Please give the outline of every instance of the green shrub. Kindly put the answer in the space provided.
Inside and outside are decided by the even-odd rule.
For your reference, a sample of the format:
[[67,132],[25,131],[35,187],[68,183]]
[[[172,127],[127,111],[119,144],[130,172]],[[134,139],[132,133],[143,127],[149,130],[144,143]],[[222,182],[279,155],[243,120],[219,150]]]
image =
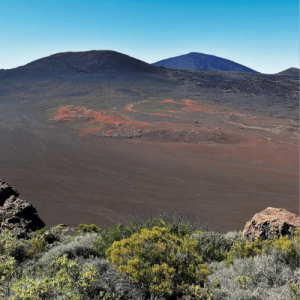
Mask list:
[[12,256],[5,261],[1,263],[0,264],[0,296],[4,298],[1,299],[3,299],[10,295],[10,289],[12,280],[16,272],[16,261]]
[[221,261],[226,259],[227,255],[231,248],[234,242],[234,240],[230,238],[226,238],[226,236],[222,234],[214,232],[200,232],[202,233],[193,234],[192,237],[193,240],[197,241],[197,251],[202,257],[205,262],[217,261]]
[[28,256],[33,257],[35,257],[44,252],[45,252],[46,244],[45,238],[41,237],[36,237],[38,238],[34,238],[28,241],[30,244],[30,248],[27,252]]
[[102,231],[101,234],[98,239],[95,243],[95,248],[99,256],[104,257],[105,257],[105,253],[108,248],[116,241],[119,241],[125,238],[128,238],[135,233],[137,233],[141,231],[141,226],[135,226],[131,224],[125,225],[121,223],[118,223],[118,224],[114,226]]
[[13,285],[12,289],[13,291],[13,296],[9,299],[12,300],[21,300],[50,299],[54,299],[55,295],[55,289],[53,285],[53,280],[48,277],[44,277],[40,279],[33,279],[28,277],[24,277]]
[[38,237],[44,234],[48,229],[48,227],[45,227],[41,229],[34,232],[34,237]]
[[83,223],[79,224],[76,230],[76,234],[79,235],[86,233],[97,233],[101,231],[101,229],[97,226],[94,224],[86,224]]
[[227,265],[228,265],[234,262],[232,261],[237,258],[249,258],[262,254],[264,249],[271,245],[272,241],[270,240],[266,240],[262,241],[258,240],[256,240],[252,242],[246,241],[239,241],[234,244],[229,252],[228,252],[226,261]]
[[209,273],[207,266],[202,262],[202,258],[196,253],[196,242],[191,240],[188,235],[182,238],[177,236],[172,233],[170,228],[155,227],[151,230],[143,228],[140,234],[136,233],[129,238],[114,242],[112,246],[106,251],[106,255],[109,261],[118,267],[118,272],[128,277],[130,280],[154,295],[156,300],[159,297],[168,297],[182,294],[188,291],[190,285],[203,283]]
[[286,264],[278,259],[278,257],[273,253],[270,255],[258,255],[252,258],[243,258],[235,259],[232,264],[226,266],[225,262],[215,262],[209,265],[209,268],[211,272],[209,279],[210,284],[220,283],[219,288],[215,288],[213,291],[214,295],[213,300],[238,300],[242,299],[269,300],[280,300],[287,299],[287,282],[294,280],[295,277],[294,272],[290,265]]
[[9,256],[15,258],[18,262],[22,262],[26,259],[27,255],[27,251],[28,243],[27,241],[22,239],[18,239],[14,236],[7,230],[4,231],[0,233],[0,255],[4,255]]
[[250,280],[250,277],[242,275],[237,277],[236,276],[235,280],[240,286],[243,289],[245,289],[247,284]]
[[229,252],[228,252],[226,261],[228,265],[232,263],[235,258],[250,258],[263,253],[269,254],[273,252],[277,253],[278,258],[280,257],[281,260],[285,261],[285,263],[293,265],[295,267],[299,264],[300,252],[299,240],[298,236],[291,240],[288,236],[284,236],[270,240],[256,240],[252,242],[246,241],[240,241],[234,244]]
[[57,296],[61,296],[65,299],[73,300],[88,299],[92,299],[93,295],[92,287],[98,280],[98,270],[92,265],[86,265],[82,267],[77,263],[67,258],[67,254],[52,261],[42,278],[34,279],[26,276],[22,279],[13,285],[12,289],[14,293],[12,300],[18,300],[47,299],[53,299]]
[[77,236],[70,242],[66,244],[61,244],[50,250],[44,254],[38,262],[38,264],[42,266],[46,266],[50,264],[52,260],[53,260],[62,256],[66,254],[69,259],[74,259],[78,257],[88,258],[91,256],[96,256],[97,252],[94,246],[94,244],[97,238],[97,234],[87,234],[83,236]]
[[288,283],[289,292],[288,294],[288,298],[289,296],[288,300],[299,300],[300,298],[300,284],[299,282],[297,283]]
[[287,264],[289,264],[294,267],[294,268],[299,267],[300,254],[300,250],[299,237],[297,236],[292,240],[287,236],[285,236],[274,240],[271,245],[271,250],[275,251],[275,253],[277,253],[278,258],[285,262]]
[[113,244],[113,242],[122,240],[130,237],[136,233],[140,233],[142,229],[150,229],[154,227],[168,227],[171,233],[182,237],[188,234],[192,234],[191,226],[187,223],[177,223],[174,225],[165,222],[161,219],[156,217],[146,221],[143,223],[137,223],[139,222],[125,224],[119,223],[116,225],[105,230],[102,230],[100,235],[98,239],[95,243],[95,247],[97,250],[99,256],[105,257],[105,253],[108,248]]

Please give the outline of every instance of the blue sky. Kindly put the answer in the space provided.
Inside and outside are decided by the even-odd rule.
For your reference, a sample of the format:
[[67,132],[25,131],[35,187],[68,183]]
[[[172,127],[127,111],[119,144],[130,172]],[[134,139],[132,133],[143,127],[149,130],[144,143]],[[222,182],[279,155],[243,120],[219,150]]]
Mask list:
[[299,5],[298,0],[230,0],[226,1],[218,0],[121,0],[10,0],[0,0],[0,68],[7,69],[23,65],[33,60],[59,52],[72,51],[101,50],[115,50],[142,60],[152,63],[162,59],[192,52],[198,52],[215,55],[240,63],[258,71],[266,73],[274,73],[290,67],[299,67]]

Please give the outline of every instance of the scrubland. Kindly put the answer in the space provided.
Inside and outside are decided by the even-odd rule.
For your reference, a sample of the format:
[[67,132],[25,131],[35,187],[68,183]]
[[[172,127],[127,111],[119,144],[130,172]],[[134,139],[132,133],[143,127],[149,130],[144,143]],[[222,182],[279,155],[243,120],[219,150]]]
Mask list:
[[45,228],[30,234],[24,239],[18,239],[5,230],[0,235],[0,299],[22,300],[43,299],[110,299],[115,300],[144,299],[161,300],[184,299],[218,300],[225,299],[236,300],[240,299],[255,300],[293,300],[300,299],[299,232],[293,237],[275,237],[269,240],[246,241],[242,236],[242,232],[233,232],[221,233],[212,231],[206,223],[185,212],[170,214],[160,212],[155,215],[136,214],[112,227],[101,229],[95,225],[81,224],[75,228],[61,224],[51,228]]

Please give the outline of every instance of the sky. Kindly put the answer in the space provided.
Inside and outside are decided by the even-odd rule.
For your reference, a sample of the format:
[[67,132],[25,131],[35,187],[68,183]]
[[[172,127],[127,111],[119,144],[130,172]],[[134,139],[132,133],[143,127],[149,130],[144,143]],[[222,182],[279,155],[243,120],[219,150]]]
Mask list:
[[275,73],[291,67],[299,67],[299,4],[298,0],[145,0],[0,0],[0,69],[8,69],[23,65],[39,58],[60,52],[73,51],[104,50],[112,50],[120,52],[150,63],[191,52],[197,52],[214,55],[229,59],[263,73]]

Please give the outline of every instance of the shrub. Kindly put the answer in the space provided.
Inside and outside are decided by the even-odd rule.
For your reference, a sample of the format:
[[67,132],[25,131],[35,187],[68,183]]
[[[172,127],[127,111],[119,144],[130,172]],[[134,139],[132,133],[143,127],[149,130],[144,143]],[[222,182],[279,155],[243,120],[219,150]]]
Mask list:
[[262,241],[258,240],[256,240],[252,242],[246,241],[239,241],[234,244],[231,249],[227,256],[226,264],[231,264],[235,258],[250,258],[263,253],[263,249],[266,249],[268,245],[269,245],[273,242],[270,240],[266,240]]
[[246,258],[253,257],[257,255],[266,254],[271,254],[273,251],[277,256],[278,258],[286,263],[294,266],[294,268],[299,265],[300,253],[299,239],[297,236],[292,240],[287,236],[283,236],[285,237],[276,238],[273,240],[256,240],[252,242],[246,241],[239,241],[234,244],[228,254],[226,262],[228,264],[232,263],[235,258]]
[[27,254],[27,250],[28,244],[26,240],[18,239],[14,236],[7,230],[6,230],[0,233],[0,255],[4,255],[9,256],[14,258],[19,262],[23,262],[26,258]]
[[227,258],[227,254],[231,248],[235,240],[231,238],[219,233],[213,232],[201,232],[203,233],[193,234],[192,237],[193,240],[197,241],[197,249],[198,253],[202,256],[203,260],[207,262],[216,261],[221,261]]
[[154,217],[152,218],[140,223],[136,221],[126,224],[119,223],[116,225],[105,230],[101,231],[99,238],[95,243],[96,248],[99,256],[105,257],[106,250],[116,241],[119,241],[130,237],[136,233],[140,233],[144,229],[150,229],[154,227],[168,227],[171,232],[172,233],[178,236],[184,236],[187,234],[191,234],[192,232],[190,224],[186,223],[177,223],[173,225],[171,223],[167,223],[162,219],[158,217]]
[[141,226],[136,226],[132,224],[125,225],[121,223],[118,223],[118,224],[114,226],[102,231],[101,234],[94,244],[97,251],[97,254],[102,257],[105,257],[105,253],[108,248],[116,241],[119,241],[123,239],[128,238],[135,233],[140,232],[141,230]]
[[179,227],[187,227],[190,232],[193,232],[199,230],[204,231],[208,231],[211,227],[206,220],[202,217],[195,215],[191,210],[185,209],[177,210],[172,212],[168,212],[161,209],[151,210],[144,209],[138,208],[131,213],[127,219],[127,223],[137,226],[143,225],[141,227],[151,229],[155,226],[159,226],[158,222],[162,221],[166,224],[168,224],[175,229]]
[[31,257],[36,257],[40,254],[44,252],[45,252],[46,244],[45,239],[42,237],[36,237],[38,238],[34,238],[30,240],[29,241],[29,242],[31,245],[30,249],[27,252],[27,254]]
[[117,266],[119,274],[123,274],[129,278],[129,280],[139,285],[140,288],[153,294],[156,298],[161,297],[168,297],[181,294],[187,292],[189,285],[203,283],[209,273],[206,265],[202,263],[202,258],[196,253],[196,242],[191,240],[188,236],[181,238],[171,233],[170,228],[155,227],[151,230],[147,229],[143,229],[140,234],[133,234],[130,238],[115,242],[106,252],[108,260]]
[[5,261],[1,263],[0,264],[0,296],[3,297],[2,299],[6,297],[10,294],[10,288],[12,280],[16,272],[16,261],[12,256]]
[[24,277],[16,283],[14,284],[12,289],[14,293],[13,292],[13,296],[9,299],[14,300],[22,300],[43,299],[54,299],[55,295],[55,289],[54,289],[52,280],[48,277],[45,277],[41,279],[33,279],[28,277]]
[[73,259],[79,256],[86,258],[91,256],[98,255],[94,247],[94,243],[97,238],[97,234],[87,234],[84,236],[78,236],[72,241],[66,244],[61,244],[45,253],[39,261],[38,264],[41,265],[48,265],[53,259],[58,258],[66,254],[69,259]]
[[294,277],[293,269],[290,266],[279,260],[275,254],[270,255],[261,255],[251,258],[235,259],[232,264],[227,267],[225,262],[215,262],[209,265],[211,273],[209,279],[211,285],[218,281],[220,282],[220,288],[214,290],[214,300],[237,299],[253,299],[262,300],[287,299],[287,282],[291,281]]
[[76,234],[79,235],[87,233],[96,233],[101,231],[101,229],[97,226],[94,224],[86,224],[80,223],[82,224],[79,224],[76,230]]
[[288,287],[289,289],[288,294],[289,300],[299,300],[300,298],[300,283],[298,282],[299,283],[295,283],[291,282],[293,283],[288,282]]
[[97,270],[99,274],[99,278],[96,285],[94,285],[94,289],[102,292],[102,298],[100,298],[112,300],[113,299],[123,300],[128,299],[139,299],[141,292],[135,285],[125,278],[118,274],[116,268],[105,259],[97,257],[92,257],[88,259],[84,259],[81,257],[77,257],[75,261],[81,265],[84,264],[89,264],[94,266]]
[[272,250],[277,254],[278,258],[286,263],[295,268],[299,267],[300,254],[300,250],[299,237],[297,236],[292,240],[290,240],[288,236],[285,236],[274,240],[271,245],[271,250]]
[[34,232],[34,237],[39,237],[45,233],[48,229],[48,227],[45,227],[41,229]]
[[66,254],[61,257],[57,258],[52,261],[46,273],[49,276],[44,276],[39,279],[34,279],[27,276],[15,284],[13,286],[14,296],[10,299],[14,300],[25,299],[23,300],[39,299],[52,299],[57,297],[55,296],[62,296],[66,299],[75,300],[85,299],[86,298],[91,299],[95,296],[93,293],[93,285],[98,281],[98,270],[92,265],[86,265],[82,267],[74,261],[68,259]]

